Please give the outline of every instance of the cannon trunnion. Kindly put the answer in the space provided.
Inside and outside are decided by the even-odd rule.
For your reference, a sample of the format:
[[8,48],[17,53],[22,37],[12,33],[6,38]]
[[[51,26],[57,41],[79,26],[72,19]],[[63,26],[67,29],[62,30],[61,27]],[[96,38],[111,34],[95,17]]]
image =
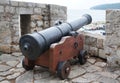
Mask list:
[[91,23],[92,19],[91,16],[86,14],[87,15],[84,15],[79,19],[70,23],[62,23],[61,25],[52,27],[39,32],[37,32],[30,34],[24,35],[20,40],[20,47],[21,51],[25,57],[22,62],[23,67],[27,70],[29,70],[33,69],[35,65],[46,67],[48,68],[50,72],[55,73],[57,72],[58,76],[62,79],[66,79],[67,78],[69,74],[71,69],[70,67],[70,63],[69,61],[73,58],[78,58],[80,63],[80,64],[84,64],[86,61],[85,55],[86,57],[86,51],[83,50],[83,41],[84,43],[83,35],[79,34],[76,32],[74,32],[83,26]]

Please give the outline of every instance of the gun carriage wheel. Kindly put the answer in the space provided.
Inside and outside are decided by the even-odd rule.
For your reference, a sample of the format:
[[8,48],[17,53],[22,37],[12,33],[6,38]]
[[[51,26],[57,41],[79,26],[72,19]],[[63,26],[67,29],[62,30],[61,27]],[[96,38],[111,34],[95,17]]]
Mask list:
[[85,50],[81,50],[79,56],[78,54],[79,63],[82,65],[86,63],[87,59],[87,51]]
[[68,78],[69,73],[70,75],[71,66],[70,68],[70,63],[67,61],[63,61],[65,62],[60,62],[58,63],[57,74],[62,80]]

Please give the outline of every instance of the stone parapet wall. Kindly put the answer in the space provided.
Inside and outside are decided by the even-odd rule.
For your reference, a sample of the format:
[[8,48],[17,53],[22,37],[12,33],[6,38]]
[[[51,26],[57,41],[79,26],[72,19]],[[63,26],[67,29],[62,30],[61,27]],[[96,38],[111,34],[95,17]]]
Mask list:
[[78,32],[84,35],[84,49],[88,51],[88,53],[92,56],[97,56],[102,58],[107,59],[108,65],[110,66],[114,66],[112,67],[118,66],[116,67],[120,66],[120,10],[107,10],[106,13],[106,35],[104,36],[93,34],[86,32]]
[[84,38],[84,50],[86,50],[89,54],[91,56],[95,56],[100,57],[104,59],[108,58],[107,57],[105,54],[104,48],[105,40],[105,36],[94,34],[93,34],[86,32],[81,32],[81,31],[78,33],[83,34]]
[[107,59],[108,63],[112,66],[120,66],[120,10],[107,10],[106,13],[106,35],[105,48],[105,52],[108,57]]
[[26,24],[22,24],[24,29],[23,30],[27,28],[29,30],[26,32],[31,33],[35,31],[39,31],[43,29],[47,28],[53,25],[54,25],[55,21],[58,20],[66,21],[67,12],[67,8],[63,6],[54,5],[46,4],[33,3],[25,2],[21,2],[6,0],[1,0],[0,3],[0,36],[0,51],[10,53],[15,51],[19,51],[19,45],[18,47],[19,40],[22,34],[21,33],[21,24],[22,22],[20,21],[22,16],[24,17],[25,15],[30,15],[28,19],[29,19],[28,21],[26,17],[25,17],[26,19],[23,23],[26,22],[24,23],[30,22],[26,25],[28,26],[23,26]]

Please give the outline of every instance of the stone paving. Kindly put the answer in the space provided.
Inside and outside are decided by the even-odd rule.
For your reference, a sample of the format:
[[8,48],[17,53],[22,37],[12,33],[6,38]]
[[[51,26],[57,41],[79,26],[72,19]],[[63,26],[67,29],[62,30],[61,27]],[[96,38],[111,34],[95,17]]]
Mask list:
[[11,54],[1,54],[0,57],[0,83],[120,83],[120,68],[115,68],[109,67],[107,63],[103,60],[95,57],[91,57],[88,59],[87,60],[86,64],[82,65],[76,64],[71,66],[71,72],[68,78],[69,79],[61,80],[56,76],[58,75],[54,75],[49,72],[48,69],[41,67],[37,66],[33,69],[35,70],[27,71],[25,71],[22,67],[21,62],[23,58],[22,54],[20,53],[13,53]]

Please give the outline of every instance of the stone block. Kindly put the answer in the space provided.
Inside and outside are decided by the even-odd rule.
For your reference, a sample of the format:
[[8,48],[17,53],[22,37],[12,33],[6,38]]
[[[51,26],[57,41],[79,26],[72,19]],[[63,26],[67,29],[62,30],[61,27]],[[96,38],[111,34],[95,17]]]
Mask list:
[[42,8],[46,8],[46,6],[48,5],[44,4],[35,3],[35,7]]
[[37,14],[41,14],[41,8],[34,8],[34,13]]
[[2,5],[6,5],[7,4],[8,5],[9,4],[9,0],[0,0],[0,4]]
[[98,48],[90,46],[90,48],[89,52],[91,56],[98,56],[99,55],[98,52]]
[[3,13],[4,11],[4,6],[0,6],[0,13]]
[[6,45],[2,44],[4,45],[0,45],[0,51],[3,52],[7,53],[11,53],[11,45]]
[[43,26],[43,21],[37,21],[37,26],[39,27]]
[[14,67],[20,62],[18,61],[7,61],[6,64],[9,66]]
[[43,20],[46,21],[50,20],[49,19],[49,17],[47,16],[43,16]]
[[22,73],[18,72],[16,73],[15,73],[6,77],[8,80],[11,80],[16,78]]
[[10,69],[12,67],[4,65],[0,65],[0,72],[6,71]]
[[18,9],[18,14],[33,14],[33,8],[29,8],[21,7]]
[[6,80],[5,79],[5,77],[0,77],[0,81]]
[[84,43],[84,50],[89,51],[90,50],[90,46],[89,45],[85,45]]
[[107,77],[115,79],[120,75],[118,75],[111,72],[104,71],[96,73],[99,75],[102,75],[103,77]]
[[101,76],[100,79],[98,79],[99,82],[97,83],[119,83],[119,81],[115,80],[115,79],[103,76]]
[[41,14],[45,16],[48,16],[50,12],[47,8],[42,8],[41,10]]
[[99,72],[97,71],[102,71],[102,68],[94,65],[90,65],[92,66],[86,67],[86,71],[90,73],[97,72],[95,71]]
[[117,55],[110,55],[112,56],[108,56],[107,59],[108,66],[113,67],[119,67],[120,65],[120,57],[119,59]]
[[91,58],[86,60],[88,61],[88,62],[92,64],[93,64],[97,61],[96,60]]
[[48,25],[50,25],[49,21],[44,21],[44,26],[43,24],[44,28],[49,28],[50,26]]
[[[33,71],[29,71],[20,76],[15,80],[15,83],[32,83],[34,78],[33,77]],[[22,80],[22,81],[21,82],[21,80]]]
[[105,54],[105,50],[103,49],[99,49],[99,57],[104,58],[102,59],[107,59],[107,55]]
[[95,81],[100,78],[100,75],[98,75],[95,73],[87,73],[81,77],[83,77],[83,78],[88,80],[88,82],[79,82],[82,83],[92,83],[90,82],[94,83],[92,82]]
[[18,8],[18,3],[20,3],[16,1],[12,1],[10,2],[11,6],[17,6]]
[[106,67],[108,65],[104,62],[96,62],[95,65],[99,67]]
[[12,18],[11,21],[12,25],[15,24],[19,24],[19,20],[17,19]]
[[104,40],[102,39],[97,39],[97,48],[102,49],[104,49],[103,43],[104,45]]
[[7,6],[5,8],[5,12],[13,14],[15,14],[15,7]]
[[39,21],[43,19],[43,16],[39,14],[40,15],[31,15],[31,19],[32,21],[39,20]]
[[19,45],[12,45],[11,47],[11,51],[14,52],[20,52],[20,50]]
[[68,78],[71,78],[69,79],[77,77],[86,73],[86,70],[82,68],[77,68],[79,69],[71,70],[70,74]]
[[12,39],[12,43],[15,44],[19,44],[19,38],[20,40],[19,36],[13,36]]
[[3,44],[10,44],[11,42],[11,35],[10,37],[11,33],[9,26],[9,22],[5,21],[1,21],[0,24],[0,36],[1,34],[0,39],[0,43]]
[[34,28],[36,27],[36,23],[35,22],[31,22],[30,25],[33,29]]
[[79,77],[71,80],[73,81],[70,83],[90,83],[92,81],[87,79],[86,79],[82,77]]
[[19,2],[19,7],[35,7],[35,3],[34,3],[28,2],[30,3],[24,2]]

